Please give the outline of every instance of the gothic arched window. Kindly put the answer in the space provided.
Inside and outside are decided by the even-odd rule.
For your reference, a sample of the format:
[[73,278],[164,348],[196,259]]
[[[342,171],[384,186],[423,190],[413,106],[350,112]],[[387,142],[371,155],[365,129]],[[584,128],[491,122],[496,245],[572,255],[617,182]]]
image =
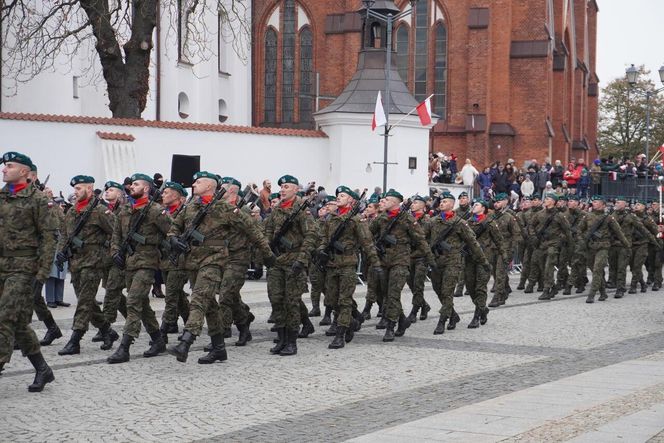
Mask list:
[[276,123],[276,107],[277,85],[277,33],[273,28],[269,28],[265,35],[265,83],[264,122],[270,124]]
[[408,83],[409,59],[409,29],[407,25],[404,24],[399,26],[396,33],[396,60],[399,74],[402,80],[406,83]]
[[311,31],[308,27],[304,27],[300,33],[300,74],[299,97],[299,116],[301,122],[308,122],[313,120],[313,36]]
[[442,119],[446,119],[446,100],[447,70],[447,30],[443,22],[436,23],[435,38],[435,57],[434,66],[433,111]]

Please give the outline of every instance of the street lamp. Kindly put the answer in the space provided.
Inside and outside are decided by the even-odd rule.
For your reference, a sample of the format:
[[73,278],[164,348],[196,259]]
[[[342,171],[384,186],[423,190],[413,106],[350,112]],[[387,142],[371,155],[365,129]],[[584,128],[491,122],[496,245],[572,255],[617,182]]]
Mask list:
[[397,14],[393,15],[392,13],[382,14],[371,9],[375,4],[377,0],[361,0],[366,9],[365,24],[365,39],[370,31],[367,27],[367,22],[369,17],[373,17],[386,23],[386,68],[385,101],[384,105],[386,121],[384,135],[384,150],[383,173],[383,192],[387,191],[388,143],[390,129],[389,124],[390,98],[390,80],[391,66],[392,44],[392,34],[393,24],[399,20],[406,17],[412,13],[419,0],[410,0],[410,8]]
[[[664,87],[657,89],[649,89],[645,90],[633,89],[638,94],[646,97],[646,160],[650,162],[649,150],[650,138],[650,118],[651,98],[660,92],[664,91]],[[639,75],[639,71],[633,63],[629,68],[626,69],[626,74],[627,80],[631,88],[635,88]],[[664,64],[658,70],[660,80],[664,85]],[[648,171],[649,163],[646,166],[646,181],[648,177]]]

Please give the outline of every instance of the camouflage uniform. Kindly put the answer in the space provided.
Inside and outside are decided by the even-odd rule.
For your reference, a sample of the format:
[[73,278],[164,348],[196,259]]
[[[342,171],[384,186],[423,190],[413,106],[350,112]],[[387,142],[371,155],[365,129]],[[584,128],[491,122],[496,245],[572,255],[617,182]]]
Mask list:
[[643,273],[643,268],[648,256],[648,248],[651,244],[661,255],[661,241],[656,238],[658,231],[657,225],[643,212],[634,212],[634,216],[641,222],[646,232],[640,230],[632,232],[632,252],[629,263],[632,274],[632,280],[630,286],[630,292],[636,292],[636,287],[637,283],[641,283],[641,289],[644,293],[646,288]]
[[43,282],[48,278],[55,252],[57,229],[57,221],[49,212],[47,199],[32,186],[28,186],[15,193],[10,191],[11,185],[6,185],[0,192],[0,271],[0,368],[10,360],[15,342],[36,368],[39,361],[48,368],[41,355],[39,342],[36,335],[30,326],[30,322],[34,303],[34,281]]
[[[164,240],[162,247],[162,259],[160,264],[165,284],[165,291],[164,308],[161,327],[162,335],[166,336],[168,332],[178,333],[177,321],[181,315],[185,323],[188,318],[190,309],[187,295],[184,290],[185,285],[189,279],[189,272],[185,267],[184,257],[180,256],[176,264],[172,263],[169,258],[171,252],[167,240]],[[165,208],[162,214],[169,219],[169,223],[173,221],[173,216],[177,216],[178,212],[183,210],[181,202],[177,207]]]
[[584,291],[587,280],[586,270],[587,268],[585,251],[584,251],[577,247],[582,238],[579,231],[579,227],[586,214],[587,213],[577,208],[573,209],[569,209],[570,219],[569,219],[572,237],[572,244],[570,248],[571,258],[571,270],[569,283],[574,285],[577,289],[577,293],[581,293]]
[[477,241],[473,232],[465,221],[452,212],[443,213],[431,219],[430,248],[435,253],[435,272],[432,272],[432,284],[434,288],[438,288],[437,294],[441,303],[440,318],[434,334],[443,334],[446,322],[448,318],[451,322],[447,329],[453,329],[459,320],[458,314],[454,311],[453,294],[458,280],[463,277],[462,259],[464,246],[468,249],[468,261],[474,261],[486,267],[488,265],[487,260]]
[[[532,250],[527,241],[522,241],[519,249],[521,261],[521,270],[519,282],[517,289],[524,290],[528,276],[532,254]],[[527,208],[517,213],[515,217],[520,227],[522,235],[525,240],[528,236],[528,218],[533,208]]]
[[[537,241],[533,239],[536,233],[533,228],[536,215],[544,209],[540,206],[536,207],[532,207],[524,216],[526,228],[526,241],[524,241],[526,253],[528,260],[527,272],[524,278],[523,274],[522,279],[533,281],[533,285],[527,285],[525,292],[529,293],[533,292],[534,283],[538,283],[538,290],[543,290],[543,275],[540,271],[539,267],[533,264],[533,254],[537,246]],[[522,274],[525,272],[522,269]]]
[[[459,217],[466,221],[468,221],[472,216],[471,205],[463,205],[465,206],[459,205],[455,211]],[[461,276],[461,278],[457,285],[455,289],[454,296],[459,297],[463,296],[463,290],[465,282],[464,276]],[[462,257],[462,261],[465,261],[465,257]]]
[[[648,283],[653,282],[653,290],[659,290],[662,286],[663,280],[662,269],[664,261],[661,251],[654,245],[650,244],[648,247],[648,257],[646,262],[646,266],[648,271]],[[648,216],[655,226],[659,225],[659,212],[654,212],[648,215]],[[658,238],[660,245],[662,244],[662,240]]]
[[[558,289],[562,289],[566,292],[569,292],[570,281],[570,272],[569,267],[571,263],[571,259],[573,252],[574,246],[573,242],[571,242],[564,240],[561,245],[557,265],[558,271],[556,277],[556,285]],[[566,206],[564,206],[558,209],[568,222],[571,229],[572,214]]]
[[[127,301],[123,291],[125,287],[125,276],[123,270],[114,265],[110,251],[110,242],[104,253],[105,257],[104,262],[105,273],[103,281],[105,292],[102,311],[105,318],[111,324],[117,320],[117,313],[120,312],[123,317],[127,318]],[[109,207],[106,211],[106,215],[112,219],[113,226],[115,223],[115,217],[122,207],[119,203],[116,203],[113,208]]]
[[492,221],[497,225],[502,235],[503,241],[502,253],[498,254],[493,254],[489,260],[493,271],[495,285],[495,292],[494,296],[489,304],[492,307],[504,304],[508,296],[509,274],[509,264],[512,258],[512,254],[515,246],[521,242],[521,229],[516,219],[510,210],[506,209],[495,213]]
[[[325,274],[321,271],[317,265],[312,262],[309,265],[308,274],[311,285],[310,296],[312,304],[312,310],[307,314],[310,316],[320,316],[320,303],[321,295],[324,291],[325,287]],[[320,236],[325,222],[319,218],[313,223],[316,231],[316,244],[320,243]],[[325,306],[329,306],[326,300],[324,300]]]
[[604,270],[608,261],[608,253],[612,240],[612,235],[617,237],[623,246],[627,248],[631,247],[630,243],[623,233],[618,223],[613,216],[602,211],[598,210],[593,210],[579,223],[579,231],[582,237],[582,241],[577,245],[581,250],[587,250],[587,263],[592,271],[592,280],[591,291],[586,301],[592,304],[595,294],[600,291],[600,300],[607,299],[604,275]]
[[[424,296],[424,289],[428,265],[426,252],[416,249],[412,251],[409,273],[409,277],[407,283],[413,295],[412,302],[412,310],[408,318],[412,322],[416,321],[418,309],[429,312],[430,308],[426,302]],[[428,239],[430,228],[430,223],[428,215],[424,214],[414,214],[417,225],[421,228],[423,237]]]
[[[620,226],[624,236],[632,243],[632,249],[625,248],[618,239],[614,238],[609,251],[609,261],[614,261],[614,279],[608,278],[616,285],[616,298],[620,298],[625,293],[626,287],[627,266],[633,263],[633,257],[637,249],[639,249],[637,255],[645,253],[647,257],[647,245],[649,242],[655,244],[657,240],[648,230],[637,216],[625,209],[613,212],[613,216]],[[632,264],[632,284],[630,289],[630,293],[635,293],[636,285],[642,280],[642,269],[636,271]],[[645,280],[642,285],[645,289]],[[610,266],[610,276],[612,271]],[[634,242],[638,239],[637,243]]]
[[[383,306],[384,300],[385,289],[383,286],[384,280],[377,277],[373,272],[369,272],[367,276],[367,290],[365,298],[367,306],[370,308],[373,303],[377,303],[379,307],[379,313],[382,315],[381,311]],[[372,222],[377,218],[373,217],[362,221],[370,227]]]

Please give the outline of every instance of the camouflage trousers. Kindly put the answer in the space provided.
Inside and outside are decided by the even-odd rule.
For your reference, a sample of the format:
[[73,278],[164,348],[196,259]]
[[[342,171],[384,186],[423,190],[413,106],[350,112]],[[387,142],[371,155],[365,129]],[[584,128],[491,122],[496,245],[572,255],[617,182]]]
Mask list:
[[521,267],[522,265],[520,276],[519,286],[524,286],[528,279],[531,266],[532,257],[533,249],[524,242],[521,247],[522,252],[521,257]]
[[629,259],[630,268],[632,273],[632,278],[630,286],[634,289],[638,283],[644,279],[643,272],[643,267],[647,258],[648,254],[648,244],[641,244],[639,245],[633,245],[631,249],[631,253]]
[[625,291],[626,287],[627,268],[630,262],[632,256],[631,249],[625,248],[622,246],[611,246],[608,253],[609,267],[609,281],[616,285],[616,289]]
[[545,290],[553,288],[555,282],[554,275],[559,253],[559,249],[557,245],[553,245],[546,247],[539,247],[533,251],[531,262],[531,271],[528,284],[535,285],[541,277]]
[[222,328],[227,329],[231,327],[234,322],[237,325],[243,325],[247,323],[250,310],[248,306],[242,301],[240,292],[244,284],[246,272],[248,264],[232,263],[223,267],[223,273],[219,293],[219,308]]
[[28,274],[0,272],[0,363],[6,363],[10,361],[13,352],[14,342],[16,342],[24,355],[32,355],[40,352],[39,340],[30,325],[34,303],[33,290],[34,277]]
[[485,252],[492,269],[492,273],[494,280],[495,294],[504,300],[507,292],[507,287],[509,275],[508,274],[509,259],[502,255],[495,249],[487,249]]
[[[326,277],[325,273],[320,270],[315,264],[311,263],[309,267],[309,279],[311,283],[310,296],[312,305],[316,306],[320,304],[321,296],[325,291],[325,285]],[[327,307],[328,303],[326,298],[324,303]]]
[[586,283],[587,273],[586,255],[578,248],[574,248],[572,255],[571,262],[571,270],[570,279],[569,283],[574,285],[576,288],[584,287]]
[[409,276],[407,282],[407,284],[413,295],[412,302],[412,306],[420,308],[426,305],[424,297],[424,289],[427,271],[428,267],[425,258],[420,258],[411,260],[409,271]]
[[368,272],[367,277],[367,290],[366,294],[365,299],[367,303],[377,303],[379,307],[383,307],[386,292],[385,281],[381,281],[373,272]]
[[141,328],[141,322],[145,328],[147,333],[151,334],[159,330],[159,325],[156,319],[156,316],[150,305],[149,294],[154,282],[155,269],[140,269],[133,271],[125,271],[126,285],[128,287],[127,302],[127,315],[124,329],[124,333],[134,338],[138,338]]
[[[620,257],[623,248],[621,244],[621,246],[611,246],[608,250],[608,282],[614,285],[617,285],[618,275],[618,268]],[[623,263],[627,263],[624,260],[623,258]],[[623,287],[624,290],[624,284]]]
[[471,297],[471,299],[476,307],[485,308],[487,301],[487,288],[490,277],[490,269],[478,263],[470,257],[465,257],[465,268],[463,272],[463,275],[465,279],[465,285],[469,292]]
[[77,304],[72,325],[72,330],[87,331],[90,323],[96,328],[102,328],[108,324],[99,306],[96,301],[96,295],[102,278],[103,270],[94,268],[84,268],[80,270],[72,273],[72,282],[77,300]]
[[165,282],[165,304],[162,316],[162,323],[167,324],[177,324],[179,315],[183,314],[183,318],[187,318],[189,311],[189,302],[184,291],[184,287],[189,279],[189,274],[186,270],[179,270],[162,271]]
[[125,287],[125,280],[124,271],[115,266],[106,269],[106,276],[104,280],[105,284],[105,294],[103,302],[103,307],[102,311],[107,321],[112,324],[116,321],[118,312],[121,313],[123,317],[127,318],[127,300],[122,291]]
[[54,321],[51,313],[47,306],[44,298],[42,294],[43,286],[38,284],[33,292],[34,307],[34,311],[37,316],[38,320],[45,323],[53,323]]
[[587,263],[592,272],[592,276],[591,293],[597,293],[597,290],[601,292],[605,291],[605,268],[608,262],[609,250],[607,249],[601,249],[597,250],[588,250]]
[[211,337],[219,334],[223,332],[219,307],[216,298],[222,279],[222,267],[215,265],[209,265],[201,268],[192,276],[193,288],[191,296],[189,316],[184,328],[196,336],[200,336],[205,321],[207,321],[208,329],[208,335]]
[[[306,274],[302,272],[296,275],[292,275],[290,271],[290,266],[279,265],[271,267],[267,272],[267,281],[268,295],[272,308],[273,316],[276,327],[284,327],[290,330],[298,329],[301,323],[301,307],[304,305],[301,297],[306,286]],[[306,312],[306,306],[304,308]]]
[[661,285],[663,282],[662,269],[663,265],[662,254],[658,248],[651,244],[648,244],[648,258],[646,262],[646,265],[648,273],[648,281],[653,281]]
[[463,269],[461,266],[460,256],[453,259],[449,259],[445,261],[438,261],[438,264],[432,272],[431,276],[432,284],[441,304],[439,314],[443,317],[450,318],[454,309],[453,296],[457,284],[462,275]]
[[571,261],[572,249],[573,245],[563,245],[560,249],[558,257],[558,261],[557,265],[558,271],[556,276],[557,286],[563,288],[570,283],[570,275],[569,268]]
[[327,289],[326,299],[325,300],[327,305],[333,307],[337,315],[336,317],[338,326],[349,327],[351,323],[354,306],[353,294],[354,294],[357,282],[357,276],[354,266],[345,266],[343,267],[328,267],[326,273],[326,281],[325,285]]

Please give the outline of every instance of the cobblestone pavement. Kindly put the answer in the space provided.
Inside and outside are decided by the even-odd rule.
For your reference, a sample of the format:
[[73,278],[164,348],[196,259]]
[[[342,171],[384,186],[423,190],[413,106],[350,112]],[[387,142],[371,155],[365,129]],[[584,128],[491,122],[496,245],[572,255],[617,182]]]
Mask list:
[[[637,359],[649,359],[664,348],[664,292],[639,294],[587,305],[583,295],[557,296],[552,302],[537,302],[537,294],[512,293],[507,305],[491,311],[488,324],[472,331],[466,328],[474,310],[468,296],[454,300],[462,319],[456,330],[433,337],[439,303],[429,286],[424,296],[434,309],[429,320],[416,322],[403,337],[390,344],[381,343],[382,333],[374,328],[377,319],[369,320],[351,343],[341,350],[327,350],[330,339],[319,326],[310,338],[298,341],[299,356],[286,358],[268,354],[273,336],[266,323],[269,312],[264,281],[247,283],[242,295],[258,319],[252,326],[254,340],[245,349],[232,346],[236,338],[227,339],[229,359],[225,362],[203,367],[195,362],[209,338],[201,336],[192,348],[188,363],[181,364],[168,354],[150,359],[141,358],[149,338],[143,331],[133,348],[130,363],[109,366],[104,360],[113,351],[100,351],[97,343],[91,343],[92,330],[83,338],[81,355],[62,357],[56,353],[66,343],[63,338],[42,350],[57,379],[40,394],[27,393],[26,385],[31,382],[33,370],[26,359],[16,354],[0,379],[0,441],[313,441],[340,441],[366,435],[370,441],[372,433],[538,386]],[[70,328],[74,306],[52,310],[61,327]],[[518,441],[537,441],[537,426],[522,435]],[[638,413],[638,395],[634,394],[625,403],[634,406],[624,413]],[[656,412],[661,399],[656,395],[642,403]],[[595,418],[603,411],[617,414],[610,404],[588,413]],[[578,435],[564,433],[564,424],[552,421],[562,439]],[[365,288],[358,285],[356,299],[362,308]],[[153,306],[160,316],[164,301],[152,299]],[[409,309],[411,293],[404,289],[403,302]],[[36,320],[33,325],[41,337],[45,328]],[[68,285],[66,300],[74,301]],[[113,326],[120,332],[122,321]],[[663,441],[661,435],[652,441]]]

